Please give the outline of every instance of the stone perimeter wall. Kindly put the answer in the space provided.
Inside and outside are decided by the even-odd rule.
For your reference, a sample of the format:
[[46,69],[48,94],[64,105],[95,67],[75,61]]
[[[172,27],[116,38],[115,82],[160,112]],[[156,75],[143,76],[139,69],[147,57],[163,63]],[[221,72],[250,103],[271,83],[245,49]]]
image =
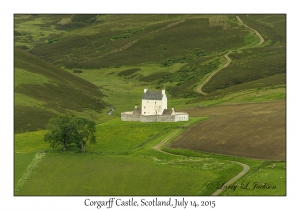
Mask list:
[[131,114],[121,113],[121,120],[124,121],[133,121],[150,122],[175,122],[175,115],[147,115],[149,116],[139,115]]
[[130,114],[125,113],[121,113],[121,120],[124,121],[140,121],[140,115]]

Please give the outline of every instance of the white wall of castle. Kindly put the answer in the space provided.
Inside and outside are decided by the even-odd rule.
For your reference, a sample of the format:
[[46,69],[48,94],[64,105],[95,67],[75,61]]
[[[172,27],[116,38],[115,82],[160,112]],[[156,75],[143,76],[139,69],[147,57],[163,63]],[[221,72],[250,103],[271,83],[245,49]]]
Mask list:
[[142,110],[141,114],[144,115],[162,115],[164,109],[167,109],[167,97],[165,93],[165,90],[162,90],[162,100],[154,100],[142,99]]
[[165,109],[167,109],[167,97],[163,89],[162,105],[162,111]]
[[140,114],[145,115],[161,115],[162,113],[162,101],[160,100],[151,100],[143,99],[142,102],[142,113]]

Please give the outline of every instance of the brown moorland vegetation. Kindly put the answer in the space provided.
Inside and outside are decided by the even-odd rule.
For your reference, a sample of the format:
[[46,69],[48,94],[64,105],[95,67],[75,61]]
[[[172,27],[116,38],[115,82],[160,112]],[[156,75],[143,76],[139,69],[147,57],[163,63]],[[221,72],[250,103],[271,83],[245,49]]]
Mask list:
[[188,129],[185,135],[181,135],[178,139],[171,143],[170,147],[196,150],[205,152],[259,159],[274,160],[286,160],[286,104],[285,100],[271,102],[230,105],[200,108],[196,108],[187,110],[190,116],[211,116],[209,120],[199,123]]

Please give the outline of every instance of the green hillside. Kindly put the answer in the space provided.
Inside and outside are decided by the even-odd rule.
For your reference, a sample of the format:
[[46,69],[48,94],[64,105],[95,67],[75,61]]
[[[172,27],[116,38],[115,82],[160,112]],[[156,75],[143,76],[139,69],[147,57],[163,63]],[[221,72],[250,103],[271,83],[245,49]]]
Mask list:
[[[118,103],[120,96],[126,94],[123,89],[133,93],[135,98],[140,95],[135,92],[145,87],[159,89],[165,87],[169,95],[173,98],[190,98],[191,102],[208,100],[217,96],[255,88],[265,88],[273,86],[285,84],[286,60],[286,33],[285,29],[286,15],[240,15],[241,20],[258,31],[264,39],[261,46],[253,48],[259,41],[255,33],[241,24],[235,15],[15,15],[15,45],[44,60],[71,72],[78,69],[83,71],[79,76],[98,86],[103,87],[109,92],[116,91],[120,94],[108,93],[107,103],[114,105]],[[229,56],[232,60],[231,64],[216,75],[203,87],[203,91],[210,94],[204,96],[196,92],[196,87],[214,71],[224,65],[226,61],[223,55],[228,51],[233,51]],[[131,107],[137,102],[129,100],[121,103],[126,107]],[[121,72],[129,69],[140,69],[123,74]],[[255,85],[243,85],[251,82]],[[272,82],[275,75],[277,80]],[[108,79],[112,84],[107,84]],[[93,77],[97,74],[97,79]],[[260,82],[263,78],[264,82]]]
[[62,113],[74,114],[79,112],[94,113],[94,119],[100,111],[105,107],[105,103],[100,99],[105,95],[101,92],[100,92],[98,87],[89,82],[71,74],[54,65],[44,61],[37,57],[17,47],[16,47],[14,51],[15,58],[14,62],[15,72],[15,109],[14,113],[15,125],[15,132],[19,133],[23,131],[30,131],[38,129],[44,129],[50,118]]
[[[240,86],[239,90],[248,88],[242,84],[264,79],[264,86],[286,84],[286,35],[285,31],[286,27],[286,15],[241,15],[243,22],[249,26],[256,29],[264,37],[265,41],[262,45],[256,48],[249,48],[247,49],[234,51],[230,56],[233,61],[230,66],[218,73],[204,88],[204,92],[212,92],[216,90],[225,89],[230,90],[230,87],[235,86]],[[256,87],[261,86],[257,81]],[[274,80],[274,75],[278,78]]]

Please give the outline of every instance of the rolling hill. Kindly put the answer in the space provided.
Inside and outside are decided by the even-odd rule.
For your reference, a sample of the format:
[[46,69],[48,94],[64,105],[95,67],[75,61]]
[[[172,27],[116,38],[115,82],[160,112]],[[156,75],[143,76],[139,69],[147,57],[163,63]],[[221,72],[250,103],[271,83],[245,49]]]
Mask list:
[[97,86],[72,74],[29,53],[20,48],[16,47],[14,51],[15,58],[14,62],[15,72],[15,109],[14,114],[15,128],[15,132],[18,133],[26,131],[32,131],[38,129],[44,129],[50,118],[62,113],[74,114],[80,112],[90,112],[91,118],[94,112],[94,119],[97,115],[105,106],[105,104],[101,99],[104,95]]

